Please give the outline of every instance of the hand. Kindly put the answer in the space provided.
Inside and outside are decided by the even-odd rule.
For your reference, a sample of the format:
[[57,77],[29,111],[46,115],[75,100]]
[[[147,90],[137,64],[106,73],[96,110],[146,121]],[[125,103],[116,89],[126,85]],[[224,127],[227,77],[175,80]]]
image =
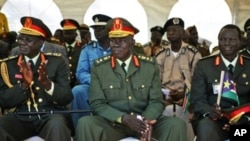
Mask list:
[[158,121],[154,120],[144,120],[145,123],[149,126],[148,130],[143,132],[141,136],[140,141],[151,141],[152,130],[152,126]]
[[39,75],[38,80],[41,82],[45,81],[47,78],[47,70],[46,72],[47,65],[47,61],[48,63],[47,59],[45,62],[41,62],[39,68],[38,69],[38,73]]
[[49,79],[48,80],[47,69],[47,64],[48,60],[44,60],[46,61],[40,63],[40,65],[38,69],[38,76],[39,74],[38,78],[38,82],[39,80],[43,86],[44,86],[46,90],[49,90],[51,87],[51,83]]
[[208,117],[213,120],[217,120],[221,118],[222,116],[223,118],[223,114],[221,112],[221,107],[218,105],[216,104],[212,107],[211,107]]
[[230,124],[226,124],[223,126],[223,130],[230,131]]
[[130,128],[130,129],[142,134],[145,132],[147,132],[147,130],[149,127],[149,125],[144,122],[142,117],[142,119],[137,118],[137,116],[135,115],[124,115],[122,118],[122,123]]
[[33,73],[31,69],[30,64],[29,62],[24,62],[24,60],[20,61],[22,62],[18,62],[18,65],[21,73],[24,79],[24,83],[25,83],[29,86],[33,80]]

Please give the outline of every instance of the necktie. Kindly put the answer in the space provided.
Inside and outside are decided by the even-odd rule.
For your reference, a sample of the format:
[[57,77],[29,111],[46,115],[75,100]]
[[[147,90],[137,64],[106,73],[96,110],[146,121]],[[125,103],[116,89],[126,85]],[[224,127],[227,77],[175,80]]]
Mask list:
[[234,68],[235,67],[231,64],[228,65],[228,70],[231,75],[233,75]]
[[72,46],[68,46],[68,53],[71,54],[73,49],[73,47]]
[[32,72],[34,69],[34,62],[31,60],[29,60],[30,65]]
[[126,68],[125,70],[126,63],[123,62],[121,65],[122,68],[126,75]]

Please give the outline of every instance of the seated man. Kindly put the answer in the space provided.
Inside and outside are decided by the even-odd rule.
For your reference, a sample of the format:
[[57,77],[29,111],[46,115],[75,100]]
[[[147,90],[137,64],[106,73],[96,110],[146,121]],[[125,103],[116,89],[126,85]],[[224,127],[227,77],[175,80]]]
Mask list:
[[[70,140],[74,130],[70,114],[65,114],[66,105],[70,103],[73,97],[69,83],[68,70],[65,62],[60,55],[51,53],[47,54],[41,52],[41,48],[43,45],[45,38],[51,36],[49,29],[41,20],[31,17],[22,17],[21,20],[23,27],[19,32],[18,42],[21,54],[19,55],[7,58],[1,61],[1,68],[0,87],[0,106],[5,109],[9,109],[11,108],[15,109],[13,113],[6,114],[0,117],[0,141],[20,141],[33,136],[38,136],[48,141],[68,141]],[[52,114],[50,112],[58,112]]]
[[111,55],[100,58],[95,61],[91,69],[90,102],[90,106],[93,111],[93,116],[85,116],[79,119],[76,130],[76,139],[80,141],[115,141],[130,136],[140,138],[153,138],[162,141],[186,141],[187,139],[185,121],[175,117],[169,117],[162,115],[164,108],[164,102],[161,91],[161,86],[159,74],[159,67],[154,57],[148,57],[140,55],[136,55],[132,50],[135,44],[134,35],[140,31],[124,18],[114,18],[107,23],[106,28],[109,32]]
[[[191,106],[194,113],[194,117],[192,121],[192,124],[197,137],[197,141],[222,141],[229,138],[229,121],[227,116],[222,116],[225,109],[231,109],[231,107],[237,107],[245,104],[250,103],[249,97],[250,91],[249,83],[250,77],[250,58],[245,57],[238,54],[239,47],[240,49],[241,32],[238,26],[232,24],[228,24],[223,27],[220,31],[218,37],[218,47],[220,51],[218,54],[199,60],[195,68],[191,83]],[[237,95],[234,93],[226,97],[222,93],[220,98],[219,92],[220,92],[221,70],[231,74],[229,76],[233,81],[235,83],[231,83],[231,81],[227,81],[227,87],[223,87],[223,91],[234,89],[236,85],[236,91]],[[249,124],[249,113],[248,115],[244,115],[236,122],[233,124]],[[235,101],[234,96],[236,99]]]

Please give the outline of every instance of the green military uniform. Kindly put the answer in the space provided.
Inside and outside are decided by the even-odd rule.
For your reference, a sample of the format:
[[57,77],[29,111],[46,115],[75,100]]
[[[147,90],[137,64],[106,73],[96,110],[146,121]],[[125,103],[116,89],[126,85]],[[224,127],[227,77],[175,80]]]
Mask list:
[[126,74],[113,56],[107,56],[96,60],[92,67],[91,74],[90,103],[91,108],[93,111],[94,116],[86,116],[80,119],[76,131],[76,137],[78,140],[95,141],[116,141],[128,136],[133,136],[139,138],[140,134],[133,131],[123,124],[116,121],[125,114],[136,114],[141,115],[147,119],[152,120],[156,118],[157,122],[153,127],[152,137],[160,140],[161,141],[186,141],[186,127],[184,121],[177,118],[163,116],[162,113],[164,109],[164,102],[162,97],[159,73],[159,67],[154,57],[139,56],[133,55]]

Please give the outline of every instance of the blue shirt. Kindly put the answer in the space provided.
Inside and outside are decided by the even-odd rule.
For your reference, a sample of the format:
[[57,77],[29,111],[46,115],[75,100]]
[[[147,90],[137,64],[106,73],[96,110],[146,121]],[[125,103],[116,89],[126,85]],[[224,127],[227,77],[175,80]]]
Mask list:
[[90,71],[91,67],[93,64],[94,60],[104,56],[112,54],[111,53],[111,49],[109,48],[106,50],[103,49],[97,41],[92,41],[92,42],[85,46],[81,51],[80,56],[78,62],[77,70],[76,73],[76,77],[78,80],[80,84],[90,84]]

